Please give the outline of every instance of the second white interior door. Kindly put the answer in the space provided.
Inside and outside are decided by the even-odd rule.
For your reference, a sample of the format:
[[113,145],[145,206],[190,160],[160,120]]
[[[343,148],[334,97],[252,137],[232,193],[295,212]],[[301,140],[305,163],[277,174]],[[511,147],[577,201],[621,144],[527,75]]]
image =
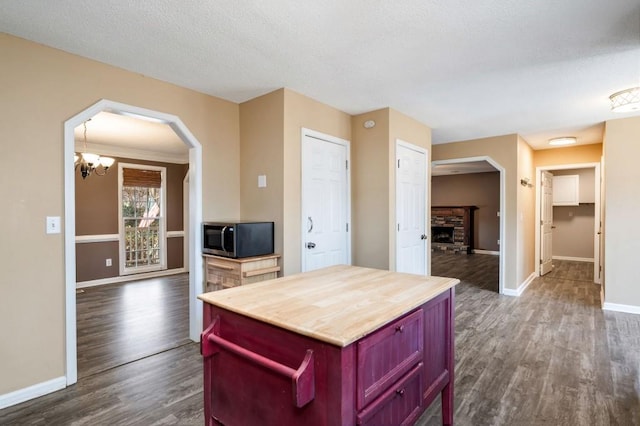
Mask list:
[[426,182],[427,151],[401,141],[397,141],[396,148],[396,226],[397,230],[396,251],[396,271],[423,275],[427,273],[427,260],[430,244],[430,237],[427,231],[426,214],[426,201],[427,197]]

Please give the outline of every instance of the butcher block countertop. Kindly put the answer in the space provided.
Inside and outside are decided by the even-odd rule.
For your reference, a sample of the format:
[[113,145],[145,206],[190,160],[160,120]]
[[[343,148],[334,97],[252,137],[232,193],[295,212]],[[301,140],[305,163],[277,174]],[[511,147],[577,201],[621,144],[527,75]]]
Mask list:
[[203,294],[197,297],[205,302],[273,325],[341,347],[346,346],[363,337],[387,323],[421,305],[459,283],[458,279],[441,277],[413,275],[346,265],[340,265],[238,287]]

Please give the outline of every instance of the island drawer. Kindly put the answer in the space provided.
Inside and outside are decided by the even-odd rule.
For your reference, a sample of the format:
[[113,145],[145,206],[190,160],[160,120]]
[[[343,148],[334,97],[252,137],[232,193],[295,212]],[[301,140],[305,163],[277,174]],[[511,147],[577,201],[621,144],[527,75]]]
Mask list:
[[373,334],[357,342],[357,376],[356,397],[357,409],[361,410],[379,396],[423,359],[424,336],[423,325],[424,312],[421,308],[406,316],[389,324]]
[[421,391],[422,387],[424,364],[420,363],[396,383],[395,383],[365,409],[358,413],[357,420],[358,425],[369,425],[373,426],[388,425],[412,425],[417,419],[422,412],[423,400]]

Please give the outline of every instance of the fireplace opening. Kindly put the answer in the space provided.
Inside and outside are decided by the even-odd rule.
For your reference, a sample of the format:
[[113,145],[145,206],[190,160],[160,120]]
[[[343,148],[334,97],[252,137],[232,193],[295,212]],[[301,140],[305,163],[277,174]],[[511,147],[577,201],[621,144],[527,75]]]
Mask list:
[[432,226],[431,231],[432,229],[432,242],[439,243],[447,243],[454,244],[454,227]]

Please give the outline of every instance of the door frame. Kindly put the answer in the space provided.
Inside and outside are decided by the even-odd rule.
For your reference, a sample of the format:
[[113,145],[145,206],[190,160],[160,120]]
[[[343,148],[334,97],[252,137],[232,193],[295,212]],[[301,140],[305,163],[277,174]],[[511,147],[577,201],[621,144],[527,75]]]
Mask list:
[[[424,148],[405,141],[401,139],[396,139],[395,150],[396,163],[398,160],[398,148],[401,147],[424,154],[425,162],[425,166],[424,175],[425,179],[424,183],[424,233],[429,237],[424,242],[425,266],[425,275],[430,275],[431,265],[430,246],[431,242],[430,233],[430,220],[431,222],[429,190],[430,189],[429,180],[429,154],[428,150]],[[394,269],[397,270],[399,255],[399,246],[397,226],[398,222],[398,211],[400,207],[398,200],[399,186],[399,178],[398,180],[399,171],[398,167],[395,167],[395,222],[394,226],[395,232],[395,265]]]
[[[544,166],[536,166],[536,183],[535,230],[535,272],[536,276],[540,276],[540,251],[541,237],[540,233],[541,207],[541,198],[542,194],[541,187],[541,175],[542,171],[546,171],[574,169],[594,169],[594,190],[595,194],[594,219],[594,283],[602,284],[602,276],[598,273],[602,263],[602,259],[600,255],[600,249],[602,245],[602,235],[597,233],[601,231],[601,190],[601,164],[597,162],[579,163]],[[600,240],[596,243],[596,239]]]
[[[431,162],[432,165],[451,164],[455,164],[469,162],[485,161],[492,165],[499,173],[500,179],[500,205],[499,228],[500,237],[499,254],[499,294],[505,294],[504,289],[505,277],[505,255],[507,247],[507,239],[505,236],[505,224],[506,202],[505,196],[506,192],[506,169],[499,163],[488,156],[479,156],[442,160],[436,160]],[[432,194],[431,187],[429,187],[430,194]],[[429,173],[431,178],[431,169]],[[428,205],[431,206],[431,201]]]
[[352,260],[351,245],[351,172],[350,149],[350,141],[333,136],[314,130],[302,127],[301,129],[300,150],[301,155],[300,160],[300,233],[300,271],[305,273],[305,256],[306,250],[303,237],[306,231],[306,225],[307,221],[304,217],[305,210],[303,189],[304,191],[304,187],[305,169],[304,171],[305,157],[303,146],[304,138],[309,137],[336,144],[341,145],[346,148],[346,159],[347,163],[346,174],[346,219],[348,228],[346,236],[347,264],[351,264]]
[[189,149],[189,255],[189,336],[191,340],[198,341],[202,326],[202,303],[195,298],[202,292],[202,278],[201,235],[198,228],[202,220],[202,149],[201,144],[177,116],[113,101],[102,99],[65,121],[64,126],[64,205],[65,301],[65,377],[67,387],[77,382],[76,278],[75,193],[75,171],[74,162],[75,144],[74,129],[88,119],[103,111],[159,122],[169,125]]

